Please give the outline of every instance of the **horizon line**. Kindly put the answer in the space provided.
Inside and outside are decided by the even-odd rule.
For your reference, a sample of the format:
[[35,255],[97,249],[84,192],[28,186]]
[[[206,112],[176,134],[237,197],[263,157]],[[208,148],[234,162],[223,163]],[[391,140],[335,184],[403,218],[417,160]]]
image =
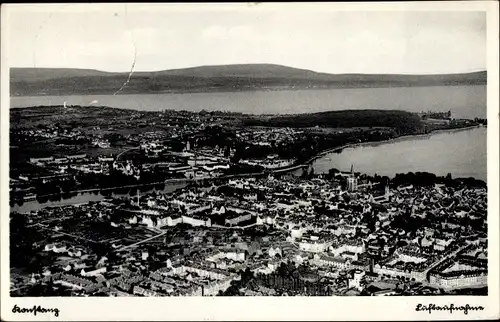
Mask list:
[[[481,72],[487,72],[487,68],[484,68],[461,72],[444,72],[422,73],[407,73],[403,72],[399,73],[374,73],[352,72],[344,72],[340,73],[324,72],[303,68],[284,65],[273,63],[235,63],[233,64],[198,65],[189,67],[186,67],[154,70],[141,70],[133,71],[133,74],[138,73],[151,73],[169,71],[198,68],[209,67],[237,66],[252,65],[271,65],[306,71],[308,71],[320,74],[341,75],[393,75],[416,76],[424,76],[447,75],[469,74]],[[114,74],[128,74],[132,72],[130,70],[124,71],[109,71],[92,68],[70,67],[27,67],[9,66],[9,69],[56,69],[67,70],[71,69],[76,70],[86,70]]]

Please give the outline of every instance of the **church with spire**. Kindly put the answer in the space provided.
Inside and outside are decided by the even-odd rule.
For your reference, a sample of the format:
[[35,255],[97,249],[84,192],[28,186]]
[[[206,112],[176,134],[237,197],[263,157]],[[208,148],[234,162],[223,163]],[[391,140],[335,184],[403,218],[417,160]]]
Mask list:
[[349,175],[347,178],[347,190],[350,192],[357,191],[358,181],[355,175],[353,166],[351,163],[351,170]]

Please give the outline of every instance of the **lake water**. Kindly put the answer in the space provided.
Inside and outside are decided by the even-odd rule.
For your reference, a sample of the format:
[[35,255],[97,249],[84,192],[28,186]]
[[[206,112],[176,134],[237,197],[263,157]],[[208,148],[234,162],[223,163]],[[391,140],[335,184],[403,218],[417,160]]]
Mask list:
[[[96,99],[98,105],[120,108],[153,111],[159,111],[167,109],[197,111],[226,110],[236,112],[259,114],[307,113],[334,110],[353,109],[397,109],[417,112],[430,110],[437,111],[452,111],[452,117],[460,118],[486,117],[486,86],[438,86],[428,87],[363,88],[284,91],[231,92],[178,94],[96,95],[80,96],[57,96],[11,97],[11,107],[22,107],[46,105],[62,105],[65,100],[68,105],[87,105]],[[486,127],[464,131],[448,132],[425,136],[399,139],[390,143],[365,145],[360,147],[345,149],[341,154],[333,153],[314,161],[315,173],[327,172],[332,167],[347,171],[352,163],[357,171],[373,174],[392,176],[396,173],[426,171],[441,175],[451,173],[453,177],[474,177],[486,181]],[[58,202],[49,202],[41,205],[36,201],[27,202],[20,206],[13,207],[12,211],[27,212],[43,207],[103,200],[103,195],[84,194]]]
[[283,114],[308,113],[335,110],[352,109],[398,109],[412,112],[429,111],[452,111],[453,117],[462,118],[486,117],[486,86],[482,85],[468,86],[401,87],[385,88],[359,88],[343,89],[264,91],[168,94],[100,95],[15,97],[11,97],[11,107],[23,107],[45,105],[62,105],[65,100],[68,105],[87,105],[97,99],[99,105],[120,108],[153,111],[160,111],[166,109],[195,111],[208,110],[206,111],[223,110],[237,112],[259,114]]
[[[24,202],[22,205],[15,205],[11,207],[11,212],[26,213],[49,207],[59,207],[68,205],[88,203],[89,202],[98,202],[103,200],[107,197],[100,193],[96,194],[90,193],[81,193],[73,197],[67,199],[63,199],[59,201],[49,201],[44,203],[40,203],[36,200]],[[164,189],[160,190],[152,189],[142,192],[141,191],[141,196],[149,193],[155,191],[159,193],[170,193],[178,189],[186,187],[186,183],[166,183]],[[112,193],[111,197],[117,198],[130,196],[128,194],[122,194]]]
[[473,177],[487,182],[487,127],[477,128],[438,133],[422,136],[400,138],[389,142],[371,143],[345,149],[339,153],[330,153],[314,161],[313,166],[315,173],[325,173],[332,168],[336,168],[342,171],[348,171],[353,164],[355,171],[373,175],[375,174],[392,177],[397,173],[424,171],[443,176],[450,172],[453,178],[466,177]]

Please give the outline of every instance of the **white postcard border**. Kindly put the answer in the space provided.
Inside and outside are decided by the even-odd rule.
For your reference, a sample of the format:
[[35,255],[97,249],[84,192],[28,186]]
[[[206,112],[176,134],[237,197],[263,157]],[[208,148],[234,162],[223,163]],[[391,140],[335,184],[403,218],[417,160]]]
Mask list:
[[[227,298],[223,297],[204,298],[200,297],[170,298],[12,298],[9,294],[10,281],[9,274],[9,188],[8,184],[9,142],[9,73],[8,69],[9,35],[8,6],[2,6],[1,81],[1,145],[0,149],[1,163],[0,201],[1,209],[1,319],[8,321],[54,321],[157,320],[347,320],[451,320],[499,318],[499,200],[499,105],[498,2],[494,1],[458,2],[366,3],[351,3],[279,4],[254,4],[222,5],[221,9],[240,7],[242,11],[254,8],[258,10],[317,10],[365,10],[378,11],[397,10],[420,11],[487,11],[488,67],[487,103],[488,107],[488,251],[489,267],[488,296],[442,296],[408,297],[244,297]],[[484,311],[471,311],[466,315],[460,311],[451,313],[442,311],[416,312],[417,304],[426,305],[430,303],[437,305],[455,305],[484,306]],[[47,308],[59,308],[59,317],[50,314],[24,315],[11,312],[14,305],[29,308],[35,305]],[[103,4],[74,4],[74,10],[88,10],[89,6],[94,10],[109,9]],[[176,10],[191,10],[191,5],[175,4]],[[216,10],[213,4],[196,4],[211,10]],[[145,5],[153,9],[157,5]],[[30,5],[30,11],[38,5]]]

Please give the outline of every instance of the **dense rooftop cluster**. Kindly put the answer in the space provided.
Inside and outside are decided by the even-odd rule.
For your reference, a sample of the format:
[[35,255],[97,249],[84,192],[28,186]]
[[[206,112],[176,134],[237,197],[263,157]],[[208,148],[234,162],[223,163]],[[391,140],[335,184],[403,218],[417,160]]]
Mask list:
[[[428,187],[406,186],[393,187],[365,180],[347,190],[342,182],[354,175],[341,173],[333,178],[317,175],[307,179],[287,175],[274,177],[230,179],[204,187],[192,186],[167,194],[150,193],[123,199],[112,198],[102,202],[46,209],[31,213],[20,229],[37,230],[29,239],[37,253],[28,265],[31,275],[13,280],[12,294],[27,294],[40,283],[65,294],[152,296],[199,295],[287,295],[402,294],[423,294],[429,292],[449,292],[466,287],[483,287],[487,285],[486,190],[482,188],[452,187],[440,184]],[[20,214],[12,214],[11,221],[19,221]]]
[[[11,109],[11,154],[10,170],[12,295],[208,296],[217,295],[361,295],[455,294],[469,288],[484,289],[487,285],[487,194],[485,183],[474,179],[453,179],[425,173],[398,174],[393,179],[335,170],[318,175],[307,165],[320,154],[364,142],[392,139],[401,135],[429,132],[436,128],[451,128],[482,124],[478,120],[460,121],[395,111],[348,111],[279,117],[241,115],[236,113],[171,111],[145,112],[89,106],[65,106]],[[41,205],[29,213],[15,213],[24,203],[35,203]],[[251,126],[264,123],[273,127]],[[81,202],[73,202],[84,195]]]

